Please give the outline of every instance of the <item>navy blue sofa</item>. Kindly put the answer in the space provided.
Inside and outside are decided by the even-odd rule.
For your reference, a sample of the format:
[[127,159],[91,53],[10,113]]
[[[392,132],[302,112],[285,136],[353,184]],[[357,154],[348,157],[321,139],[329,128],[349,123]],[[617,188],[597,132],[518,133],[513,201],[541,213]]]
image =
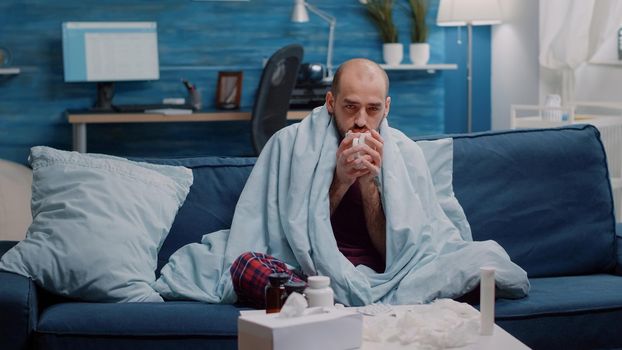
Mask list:
[[[530,347],[540,349],[622,348],[622,277],[616,274],[620,266],[612,197],[605,156],[598,131],[590,126],[575,126],[556,129],[495,132],[454,136],[454,190],[466,213],[476,240],[494,239],[504,247],[515,262],[528,271],[532,290],[527,298],[517,300],[498,299],[496,306],[496,322]],[[0,349],[181,349],[235,349],[236,345],[238,307],[231,305],[213,305],[189,301],[182,302],[107,304],[78,302],[53,296],[37,287],[28,279],[11,273],[0,273]],[[177,216],[170,233],[159,254],[159,270],[175,250],[189,242],[198,242],[203,234],[229,227],[236,202],[254,163],[254,159],[205,157],[188,159],[152,160],[159,163],[183,165],[193,169],[195,180],[187,199]],[[0,254],[9,249],[15,242],[0,242]]]

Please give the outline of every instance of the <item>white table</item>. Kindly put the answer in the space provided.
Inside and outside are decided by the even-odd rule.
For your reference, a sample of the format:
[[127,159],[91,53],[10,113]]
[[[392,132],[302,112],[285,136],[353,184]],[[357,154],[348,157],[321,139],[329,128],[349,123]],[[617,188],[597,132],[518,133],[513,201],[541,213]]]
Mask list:
[[[484,336],[478,335],[476,341],[460,348],[453,348],[451,349],[474,350],[495,350],[499,349],[506,350],[524,350],[529,348],[500,327],[495,324],[493,334],[489,336]],[[394,342],[373,342],[364,340],[362,344],[361,350],[398,350],[413,349],[415,344],[404,345]],[[392,308],[399,312],[405,312],[409,310],[416,313],[418,308],[430,308],[429,304],[425,305],[393,305]],[[240,312],[244,315],[265,315],[265,310],[248,310]],[[364,316],[364,322],[368,319],[373,316]],[[475,314],[479,312],[474,309]]]

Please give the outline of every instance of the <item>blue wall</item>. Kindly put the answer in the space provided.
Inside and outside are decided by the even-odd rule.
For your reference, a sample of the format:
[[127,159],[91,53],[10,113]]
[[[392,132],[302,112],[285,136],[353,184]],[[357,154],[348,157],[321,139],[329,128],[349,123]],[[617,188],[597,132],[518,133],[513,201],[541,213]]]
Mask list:
[[[158,21],[158,27],[161,77],[159,81],[121,83],[116,85],[115,103],[157,103],[164,97],[184,97],[185,91],[180,81],[185,77],[198,85],[206,108],[214,107],[216,78],[219,70],[240,70],[244,72],[242,109],[250,109],[261,72],[262,61],[283,45],[296,42],[305,46],[305,62],[325,62],[328,29],[326,23],[310,12],[310,23],[298,24],[289,21],[293,0],[252,0],[248,2],[198,2],[187,0],[119,0],[97,1],[3,0],[0,4],[0,45],[13,51],[13,64],[23,69],[20,75],[0,78],[0,158],[25,163],[30,146],[46,145],[62,149],[71,149],[71,130],[63,110],[89,107],[93,103],[96,85],[85,83],[64,83],[63,78],[61,36],[61,23],[65,21]],[[430,25],[431,63],[458,63],[460,70],[431,73],[416,71],[390,71],[392,104],[389,123],[412,136],[464,131],[466,107],[466,86],[464,62],[467,46],[455,44],[456,28],[444,29],[434,26],[438,1],[432,0],[428,17]],[[252,151],[248,122],[222,122],[214,123],[137,124],[89,125],[89,151],[132,156],[251,155]],[[366,57],[380,62],[382,58],[380,39],[358,0],[313,0],[313,4],[337,17],[334,64],[354,57]],[[487,27],[475,30],[475,90],[474,125],[476,130],[488,129],[490,124],[490,33]],[[407,47],[409,18],[400,6],[393,9],[401,40]],[[405,63],[409,62],[406,48]]]
[[[445,98],[445,133],[456,133],[467,132],[467,64],[467,32],[466,27],[460,28],[452,27],[445,29],[445,49],[447,62],[459,63],[458,70],[444,75],[446,89]],[[474,26],[473,31],[472,56],[473,61],[472,80],[473,95],[472,100],[472,128],[473,132],[490,130],[491,124],[491,31],[489,26]]]

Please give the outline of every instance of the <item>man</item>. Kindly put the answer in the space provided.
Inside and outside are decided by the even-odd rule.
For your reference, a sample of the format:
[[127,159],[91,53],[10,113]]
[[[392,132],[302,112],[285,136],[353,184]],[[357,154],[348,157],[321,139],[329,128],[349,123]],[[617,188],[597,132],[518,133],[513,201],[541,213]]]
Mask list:
[[[334,120],[338,133],[342,137],[336,155],[336,165],[329,193],[331,224],[339,250],[354,266],[364,264],[377,272],[383,272],[385,268],[385,241],[386,237],[385,218],[380,196],[377,180],[382,163],[382,153],[383,141],[378,131],[381,121],[388,116],[391,99],[388,95],[389,81],[385,71],[374,62],[364,59],[353,59],[342,64],[336,72],[331,89],[326,95],[326,108]],[[259,307],[263,306],[263,290],[268,281],[269,274],[277,272],[290,273],[294,281],[301,281],[305,276],[297,276],[282,263],[273,257],[258,253],[248,252],[241,255],[232,265],[231,272],[235,290],[239,300],[245,301]],[[359,138],[362,134],[369,134],[364,143],[353,146],[353,140]]]
[[[279,130],[268,142],[257,160],[238,201],[230,229],[204,235],[201,244],[188,244],[173,254],[153,287],[163,296],[170,299],[193,299],[213,303],[247,302],[258,307],[264,306],[264,289],[272,272],[288,273],[293,281],[303,281],[306,275],[324,275],[330,278],[336,301],[348,305],[364,305],[374,302],[409,304],[429,302],[434,299],[459,297],[474,289],[479,282],[479,267],[490,266],[497,268],[499,295],[514,297],[525,296],[529,287],[526,273],[510,261],[506,252],[494,241],[478,242],[466,241],[440,204],[423,152],[419,146],[400,131],[389,126],[386,118],[390,108],[389,83],[385,72],[375,63],[365,59],[355,59],[346,62],[337,70],[331,91],[327,93],[325,105],[317,108],[301,122]],[[453,208],[460,208],[455,198],[449,198]]]
[[[326,108],[335,120],[335,124],[339,132],[343,137],[338,149],[336,167],[329,193],[331,220],[332,227],[340,251],[355,265],[365,264],[377,272],[383,272],[385,267],[386,231],[384,213],[376,180],[382,164],[382,153],[383,141],[378,131],[381,121],[388,116],[391,100],[388,95],[389,81],[385,72],[376,63],[362,59],[354,59],[343,64],[336,73],[331,90],[326,95]],[[365,142],[352,147],[353,140],[364,133],[370,133],[371,137],[365,137]]]

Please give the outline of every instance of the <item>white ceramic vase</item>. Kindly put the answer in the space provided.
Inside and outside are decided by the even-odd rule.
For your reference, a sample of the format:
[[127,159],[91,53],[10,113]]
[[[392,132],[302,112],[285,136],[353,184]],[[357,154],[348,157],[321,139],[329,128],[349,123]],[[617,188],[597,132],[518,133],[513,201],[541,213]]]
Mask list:
[[411,62],[415,65],[425,65],[428,63],[430,55],[430,47],[428,43],[411,43],[409,47],[409,53]]
[[399,43],[383,43],[383,58],[386,64],[393,66],[397,66],[402,62],[404,49],[403,48],[403,44]]

